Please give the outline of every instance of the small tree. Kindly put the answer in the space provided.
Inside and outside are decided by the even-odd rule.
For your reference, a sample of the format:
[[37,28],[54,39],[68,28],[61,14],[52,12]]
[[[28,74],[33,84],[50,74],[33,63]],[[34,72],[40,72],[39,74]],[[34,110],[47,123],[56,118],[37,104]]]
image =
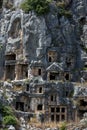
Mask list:
[[10,106],[4,105],[3,106],[0,102],[0,112],[3,118],[2,124],[3,123],[5,125],[13,125],[18,126],[19,124],[18,120],[17,119],[14,114],[14,112]]
[[49,2],[51,1],[45,0],[26,0],[21,4],[21,8],[27,13],[32,10],[33,10],[39,15],[41,15],[49,12]]
[[3,110],[3,116],[13,115],[13,113],[12,108],[8,106],[4,106],[2,110]]
[[10,116],[5,116],[3,119],[3,124],[6,125],[17,125],[18,123],[18,122],[15,116],[14,116],[8,115]]

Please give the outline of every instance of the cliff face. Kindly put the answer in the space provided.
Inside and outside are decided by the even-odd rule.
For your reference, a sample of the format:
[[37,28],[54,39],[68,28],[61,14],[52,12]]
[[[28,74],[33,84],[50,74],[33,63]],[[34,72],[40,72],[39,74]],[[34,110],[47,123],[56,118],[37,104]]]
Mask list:
[[[55,6],[56,2],[52,2],[50,5],[50,11],[47,15],[43,16],[38,16],[32,11],[31,11],[27,14],[23,13],[23,11],[19,9],[18,8],[18,7],[22,0],[18,1],[17,0],[12,3],[15,8],[13,11],[4,7],[1,10],[0,27],[1,33],[0,37],[2,45],[6,46],[5,54],[10,53],[18,53],[17,56],[17,60],[23,59],[25,60],[29,60],[30,63],[32,59],[33,60],[36,59],[36,55],[39,58],[44,55],[46,54],[46,49],[52,45],[58,47],[59,51],[60,59],[60,61],[63,65],[65,60],[65,56],[66,56],[73,53],[73,55],[76,61],[75,62],[75,66],[76,68],[81,67],[81,62],[82,56],[86,53],[82,49],[80,45],[86,45],[87,40],[86,39],[86,17],[87,11],[86,7],[87,3],[86,0],[82,1],[82,0],[79,1],[75,0],[70,1],[66,1],[68,10],[72,12],[71,13],[72,17],[70,18],[67,16],[61,15],[63,16],[59,16],[59,11],[58,7]],[[1,62],[3,62],[4,61],[0,61]],[[39,59],[42,60],[44,59]],[[2,67],[2,63],[1,64]]]
[[[28,13],[24,13],[19,7],[22,0],[8,0],[6,4],[4,0],[2,6],[0,10],[0,78],[6,80],[10,79],[11,81],[10,86],[6,81],[2,86],[6,87],[10,87],[15,94],[15,101],[14,103],[15,109],[28,112],[36,113],[43,109],[44,114],[46,114],[46,120],[52,121],[71,120],[77,120],[73,117],[77,117],[79,115],[76,113],[81,113],[81,119],[85,111],[86,113],[87,111],[84,106],[84,102],[87,103],[84,98],[84,93],[86,98],[87,96],[85,87],[81,88],[83,84],[83,82],[87,81],[87,7],[87,0],[64,0],[65,4],[64,6],[60,7],[59,1],[53,1],[49,4],[50,8],[50,12],[41,16],[37,15],[33,10]],[[74,98],[78,98],[76,99],[83,108],[78,110],[73,102]],[[81,83],[80,80],[82,84],[78,85],[77,82]],[[19,90],[18,93],[15,89]],[[57,112],[59,112],[59,117],[57,113]],[[62,110],[62,115],[60,114]],[[52,115],[54,111],[54,115]],[[28,81],[25,80],[28,79]]]

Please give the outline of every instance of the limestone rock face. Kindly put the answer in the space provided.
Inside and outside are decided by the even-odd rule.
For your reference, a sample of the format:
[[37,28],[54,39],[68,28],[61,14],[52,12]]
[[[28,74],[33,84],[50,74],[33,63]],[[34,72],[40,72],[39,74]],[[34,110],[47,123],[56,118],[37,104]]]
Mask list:
[[22,0],[14,0],[14,6],[16,7],[20,7],[20,4],[24,1]]
[[[23,54],[24,58],[26,58],[26,57],[31,60],[36,58],[35,57],[35,56],[39,56],[40,51],[43,51],[40,53],[44,53],[42,55],[46,52],[45,48],[46,47],[51,45],[56,46],[54,45],[59,46],[60,50],[62,49],[62,51],[60,51],[60,54],[63,55],[63,53],[69,53],[73,52],[77,57],[78,61],[80,60],[80,53],[79,55],[80,48],[78,47],[79,45],[82,41],[80,40],[79,19],[81,19],[81,15],[82,16],[86,18],[86,7],[87,3],[85,0],[83,1],[75,1],[71,0],[73,1],[65,1],[69,4],[70,2],[70,9],[72,13],[72,18],[71,20],[66,17],[62,16],[63,17],[58,17],[58,14],[57,9],[54,4],[55,3],[51,4],[51,10],[49,14],[44,17],[45,16],[38,16],[32,11],[28,13],[30,14],[25,14],[20,10],[18,9],[14,11],[8,10],[4,8],[2,12],[3,19],[2,17],[1,20],[1,25],[2,35],[4,35],[6,39],[5,44],[6,42],[6,53],[13,52],[14,54],[16,50],[18,53],[18,51],[20,47],[22,52],[19,53]],[[22,1],[23,0],[17,1],[10,1],[12,2],[14,6],[18,6]],[[84,26],[84,27],[82,26],[83,29],[87,27]],[[80,62],[76,63],[78,64]]]
[[[46,105],[46,109],[48,111],[50,105],[49,102],[50,97],[50,93],[56,93],[57,97],[57,105],[64,105],[64,102],[66,107],[64,109],[68,106],[67,111],[69,114],[68,116],[70,120],[74,117],[73,111],[76,109],[73,104],[72,99],[71,101],[72,96],[79,98],[82,88],[81,89],[77,83],[75,86],[73,82],[81,81],[82,85],[87,79],[87,0],[64,0],[61,2],[65,2],[65,7],[63,7],[63,12],[61,12],[61,8],[58,7],[58,1],[54,0],[49,4],[50,8],[49,13],[41,16],[37,15],[34,11],[30,11],[26,13],[19,8],[22,1],[24,0],[7,0],[9,1],[4,1],[0,10],[0,79],[4,78],[6,80],[10,78],[10,80],[16,80],[18,84],[15,83],[12,88],[18,89],[22,93],[17,93],[17,99],[18,101],[16,105],[16,109],[19,109],[22,105],[21,110],[27,111],[28,110],[33,112],[37,109],[35,107],[39,102],[38,109],[39,110],[45,107],[42,107],[41,102]],[[23,81],[23,85],[19,80],[27,79],[28,77],[29,81]],[[26,94],[25,104],[21,104],[23,97],[23,101]],[[42,101],[37,98],[39,94],[37,93],[41,93],[40,94]],[[84,95],[85,88],[82,96]],[[20,96],[21,97],[20,101],[19,100]],[[29,98],[28,105],[27,102]],[[68,83],[67,85],[67,81],[69,81]],[[40,89],[40,85],[42,86]],[[76,86],[78,86],[77,88],[76,90]],[[43,94],[41,94],[42,92],[43,90]],[[30,100],[29,95],[31,98]],[[21,89],[22,86],[22,91]],[[26,89],[27,86],[27,91]],[[30,92],[25,92],[28,91]],[[86,93],[85,94],[87,97]]]
[[[86,7],[87,5],[87,1],[85,0],[79,0],[81,1],[73,0],[67,0],[64,2],[68,3],[68,10],[71,11],[72,19],[67,16],[62,15],[61,18],[58,14],[58,9],[55,2],[50,3],[50,11],[47,15],[43,16],[37,16],[37,15],[34,11],[30,11],[27,15],[21,10],[17,7],[21,4],[22,0],[18,1],[19,0],[15,0],[11,1],[13,5],[16,9],[13,11],[4,7],[3,8],[0,13],[0,29],[1,31],[0,36],[0,40],[6,48],[5,50],[5,54],[11,53],[15,53],[17,54],[16,59],[19,60],[19,59],[24,60],[30,62],[33,60],[37,59],[37,56],[41,60],[45,62],[45,60],[40,58],[41,57],[45,56],[48,47],[53,46],[59,47],[58,48],[59,54],[61,58],[60,57],[60,61],[63,65],[64,63],[65,57],[70,53],[74,55],[76,61],[75,62],[75,67],[81,67],[82,63],[81,59],[86,55],[86,54],[80,46],[84,44],[85,48],[87,45],[86,33],[87,31],[86,27],[87,21],[87,15],[86,17],[87,11]],[[2,62],[1,65],[2,67]]]
[[30,60],[35,58],[36,56],[36,48],[43,48],[41,47],[45,46],[43,47],[48,46],[51,44],[51,37],[49,33],[48,32],[47,25],[46,27],[46,22],[44,17],[40,17],[36,16],[37,15],[33,12],[30,12],[30,13],[26,15],[27,14],[24,14],[23,19],[24,20],[23,23],[24,25],[23,30],[24,38],[23,36],[24,46],[24,52],[25,56],[28,56],[26,57],[30,59]]
[[[72,18],[67,18],[69,17],[62,15],[64,16],[59,17],[58,13],[58,9],[55,5],[55,1],[50,4],[50,11],[47,15],[43,16],[37,16],[35,12],[31,11],[27,14],[26,14],[21,10],[17,8],[21,5],[22,0],[18,1],[19,0],[14,0],[12,1],[11,1],[16,10],[13,11],[4,7],[1,11],[0,16],[0,29],[1,31],[0,36],[1,42],[6,48],[5,53],[16,53],[17,55],[17,60],[22,59],[27,60],[30,62],[36,59],[37,56],[39,58],[46,54],[46,49],[52,45],[52,46],[56,46],[60,49],[57,51],[59,51],[61,58],[60,62],[64,62],[64,57],[71,53],[75,56],[76,61],[75,63],[76,67],[81,67],[81,63],[80,59],[85,55],[85,52],[81,49],[80,44],[87,46],[86,43],[87,42],[86,35],[86,30],[87,32],[86,25],[87,17],[86,19],[87,10],[86,8],[87,4],[87,0],[79,0],[81,1],[73,0],[68,0],[64,1],[68,4],[69,7],[68,7],[71,12],[72,16]],[[2,62],[1,65],[2,67]]]

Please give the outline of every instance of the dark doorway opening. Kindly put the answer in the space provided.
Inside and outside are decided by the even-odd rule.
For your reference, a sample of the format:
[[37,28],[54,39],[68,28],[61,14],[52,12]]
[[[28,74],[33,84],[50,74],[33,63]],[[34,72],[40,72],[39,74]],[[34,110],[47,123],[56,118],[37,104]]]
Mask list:
[[83,107],[87,106],[87,102],[83,100],[80,100],[80,106],[85,106]]
[[27,79],[28,75],[28,71],[25,72],[25,76]]
[[52,107],[51,110],[52,114],[53,113],[55,112],[55,108]]
[[85,16],[84,18],[83,16],[82,19],[81,17],[79,21],[80,23],[81,24],[85,24],[86,20]]
[[37,110],[42,110],[42,106],[43,108],[42,104],[40,104],[37,106]]
[[55,80],[56,78],[57,77],[53,74],[50,74],[50,80]]
[[54,115],[51,115],[51,121],[54,122]]
[[69,74],[67,74],[69,73],[65,74],[65,79],[68,80],[69,80]]
[[59,113],[60,112],[60,108],[58,108],[60,107],[56,108],[56,112]]
[[9,54],[11,55],[6,55],[6,60],[16,60],[16,55],[14,54]]
[[26,89],[26,91],[29,91],[29,84],[27,84]]
[[24,111],[24,103],[22,102],[16,102],[16,110],[19,110]]
[[38,75],[41,75],[41,69],[38,69]]
[[39,88],[39,93],[42,93],[42,87]]
[[56,115],[56,122],[59,122],[60,120],[60,115]]
[[67,90],[65,93],[66,98],[67,97],[69,92]]
[[6,65],[6,79],[14,80],[15,78],[15,65]]
[[64,113],[65,112],[65,108],[63,108],[60,110]]
[[53,101],[53,95],[51,95],[50,99],[51,97],[51,101]]
[[50,56],[48,60],[50,61],[48,62],[52,62],[52,58]]
[[61,115],[61,119],[62,121],[65,120],[65,115]]

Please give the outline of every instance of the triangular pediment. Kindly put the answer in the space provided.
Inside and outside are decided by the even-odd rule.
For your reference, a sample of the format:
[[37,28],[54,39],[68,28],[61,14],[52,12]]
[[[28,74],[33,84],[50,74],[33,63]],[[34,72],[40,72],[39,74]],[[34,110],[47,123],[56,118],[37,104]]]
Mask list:
[[79,96],[81,97],[84,96],[82,97],[87,96],[87,89],[81,88],[78,93],[78,97]]
[[62,66],[57,63],[55,62],[53,63],[45,70],[50,71],[63,71],[62,67],[60,67]]

